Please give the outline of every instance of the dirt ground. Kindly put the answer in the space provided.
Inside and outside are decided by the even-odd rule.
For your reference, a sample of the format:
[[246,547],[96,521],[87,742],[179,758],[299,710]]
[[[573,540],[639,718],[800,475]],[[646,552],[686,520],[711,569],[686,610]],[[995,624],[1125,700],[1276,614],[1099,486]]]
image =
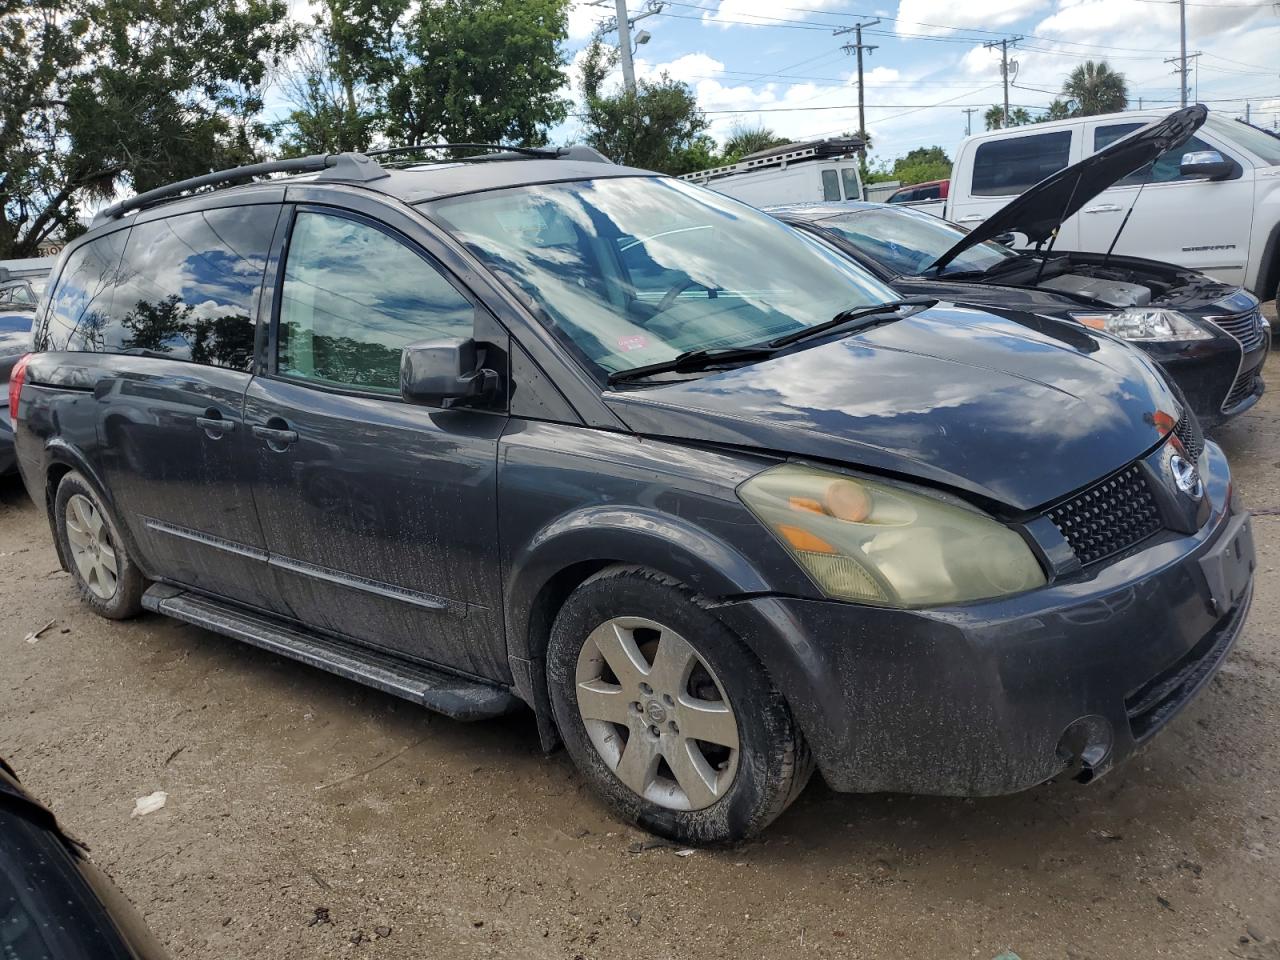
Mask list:
[[[1272,391],[1257,408],[1218,433],[1255,520],[1260,572],[1253,612],[1238,647],[1206,692],[1139,756],[1090,787],[1057,783],[1007,798],[975,800],[833,794],[817,778],[799,802],[760,839],[733,849],[682,855],[614,822],[560,754],[544,758],[528,715],[474,726],[454,723],[377,692],[152,614],[120,625],[95,618],[76,603],[69,577],[58,569],[48,533],[18,483],[0,485],[0,751],[105,865],[175,956],[234,958],[661,958],[778,957],[992,958],[1008,948],[1024,959],[1280,957],[1280,355],[1267,368]],[[170,797],[163,811],[131,819],[134,799],[162,788]],[[23,638],[52,619],[53,625],[32,645]]]

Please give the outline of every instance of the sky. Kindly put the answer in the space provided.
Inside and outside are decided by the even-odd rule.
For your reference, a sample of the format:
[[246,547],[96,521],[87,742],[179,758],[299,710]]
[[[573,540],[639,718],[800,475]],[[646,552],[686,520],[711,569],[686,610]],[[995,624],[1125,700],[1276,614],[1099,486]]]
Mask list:
[[[966,131],[966,105],[979,108],[972,116],[974,131],[982,129],[984,109],[1002,100],[999,51],[984,44],[1019,37],[1009,56],[1018,65],[1009,101],[1038,113],[1055,97],[1070,69],[1087,59],[1103,60],[1127,77],[1132,107],[1177,107],[1179,93],[1175,65],[1163,61],[1180,53],[1178,4],[1169,0],[985,0],[961,4],[953,0],[899,0],[896,6],[863,0],[666,0],[660,13],[639,22],[652,37],[636,54],[636,75],[649,78],[664,72],[689,84],[711,123],[710,134],[722,142],[736,125],[763,125],[794,139],[818,138],[857,129],[856,59],[841,47],[854,39],[834,32],[860,21],[881,21],[863,30],[863,43],[877,48],[864,54],[867,114],[873,157],[890,160],[918,146],[942,145],[951,156]],[[1193,61],[1189,84],[1202,103],[1235,116],[1243,116],[1247,97],[1255,124],[1280,126],[1280,3],[1260,0],[1187,0],[1187,50],[1203,54]],[[570,15],[571,84],[575,84],[582,51],[599,21],[613,14],[614,0],[575,0]],[[552,132],[553,142],[573,141],[581,130],[572,118]],[[629,0],[631,17],[648,9],[645,0]]]

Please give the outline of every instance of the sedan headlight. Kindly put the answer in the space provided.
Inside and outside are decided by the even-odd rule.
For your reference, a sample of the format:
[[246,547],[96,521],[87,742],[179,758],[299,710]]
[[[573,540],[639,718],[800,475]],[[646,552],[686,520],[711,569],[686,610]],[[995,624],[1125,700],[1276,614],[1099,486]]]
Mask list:
[[1086,326],[1104,331],[1129,341],[1164,342],[1210,339],[1214,336],[1178,311],[1165,309],[1131,307],[1119,311],[1104,313],[1071,313],[1072,318]]
[[1046,582],[1043,571],[1027,544],[1015,532],[975,509],[888,484],[858,479],[811,467],[787,464],[763,471],[740,486],[739,497],[774,533],[828,597],[896,607],[924,607],[1007,595],[1038,587]]

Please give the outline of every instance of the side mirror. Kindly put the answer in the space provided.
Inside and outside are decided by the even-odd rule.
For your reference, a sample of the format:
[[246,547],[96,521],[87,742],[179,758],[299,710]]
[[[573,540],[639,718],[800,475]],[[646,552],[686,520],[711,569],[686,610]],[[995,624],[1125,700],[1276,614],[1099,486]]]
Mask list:
[[1180,162],[1179,172],[1182,177],[1206,178],[1212,180],[1220,180],[1231,176],[1235,169],[1235,162],[1226,158],[1217,151],[1210,150],[1206,151],[1195,151],[1184,154]]
[[453,338],[418,342],[403,347],[400,371],[400,393],[407,402],[445,409],[482,403],[494,394],[500,381],[497,371],[480,368],[480,348],[473,339]]

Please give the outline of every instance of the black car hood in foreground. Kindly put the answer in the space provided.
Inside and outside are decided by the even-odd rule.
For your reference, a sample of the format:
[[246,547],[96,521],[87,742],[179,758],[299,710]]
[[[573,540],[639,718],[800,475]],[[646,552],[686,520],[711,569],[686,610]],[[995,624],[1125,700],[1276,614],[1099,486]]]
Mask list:
[[628,426],[637,433],[733,445],[841,462],[906,475],[982,496],[1020,510],[1037,507],[1083,487],[1134,460],[1162,439],[1182,409],[1150,362],[1129,347],[1074,324],[1018,313],[1002,314],[944,305],[880,327],[751,365],[658,386],[637,386],[607,394],[607,401]]
[[935,262],[932,269],[940,269],[966,249],[1006,233],[1022,233],[1034,244],[1046,240],[1060,225],[1098,195],[1125,177],[1185,142],[1205,121],[1208,109],[1198,104],[1177,110],[1116,141],[1094,154],[1046,178],[1010,202],[977,227]]

